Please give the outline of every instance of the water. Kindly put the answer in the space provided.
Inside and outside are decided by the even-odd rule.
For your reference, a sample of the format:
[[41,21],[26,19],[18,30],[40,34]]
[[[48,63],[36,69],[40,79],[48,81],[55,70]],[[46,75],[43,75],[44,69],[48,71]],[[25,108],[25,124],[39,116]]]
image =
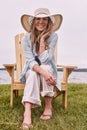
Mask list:
[[[68,79],[68,83],[87,83],[87,72],[75,72],[73,71],[69,77]],[[10,76],[9,75],[7,71],[5,70],[0,70],[0,84],[10,84],[11,82]],[[58,72],[59,80],[61,80],[63,75],[62,71],[60,71]]]
[[3,70],[0,70],[0,84],[7,84],[11,83],[11,80],[9,75],[7,71]]

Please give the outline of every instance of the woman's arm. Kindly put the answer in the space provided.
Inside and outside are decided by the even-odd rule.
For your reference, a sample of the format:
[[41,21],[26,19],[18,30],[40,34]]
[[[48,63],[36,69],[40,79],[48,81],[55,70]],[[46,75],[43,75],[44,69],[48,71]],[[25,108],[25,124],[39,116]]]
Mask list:
[[39,64],[35,61],[35,58],[32,52],[31,40],[30,39],[30,34],[26,34],[23,38],[22,43],[24,52],[26,59],[27,63],[28,62],[30,70],[31,69],[32,69],[35,64]]
[[49,39],[47,41],[49,45],[49,48],[44,51],[44,52],[39,55],[39,58],[42,63],[45,63],[51,60],[52,60],[52,59],[54,55],[55,48],[57,43],[58,37],[56,33],[53,33]]
[[48,85],[56,85],[56,81],[54,77],[53,77],[51,73],[48,72],[38,65],[34,65],[33,68],[34,71],[42,75],[45,79],[45,80]]

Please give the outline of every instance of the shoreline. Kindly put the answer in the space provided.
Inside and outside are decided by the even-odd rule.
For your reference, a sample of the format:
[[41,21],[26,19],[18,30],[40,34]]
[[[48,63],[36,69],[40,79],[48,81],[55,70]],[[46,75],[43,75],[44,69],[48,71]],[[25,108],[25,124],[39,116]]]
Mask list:
[[[86,83],[87,85],[87,71],[85,71],[85,72],[81,70],[82,71],[77,70],[79,71],[73,71],[70,75],[68,79],[68,83]],[[5,70],[0,70],[0,84],[6,84],[11,82],[11,79],[7,71],[4,69]],[[63,75],[63,71],[58,69],[58,77],[60,81],[62,81]]]
[[[74,69],[73,72],[87,72],[87,68],[76,68],[78,69]],[[63,71],[63,68],[57,68],[57,71]],[[7,70],[4,68],[0,68],[1,71]]]

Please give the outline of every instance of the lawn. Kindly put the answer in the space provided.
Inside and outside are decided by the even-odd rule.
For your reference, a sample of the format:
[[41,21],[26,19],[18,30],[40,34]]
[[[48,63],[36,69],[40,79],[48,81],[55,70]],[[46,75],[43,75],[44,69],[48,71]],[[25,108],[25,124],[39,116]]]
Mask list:
[[[66,110],[64,110],[61,104],[61,96],[57,97],[54,101],[53,99],[53,107],[52,112],[53,110],[53,116],[51,120],[47,121],[41,121],[39,118],[43,110],[44,106],[44,101],[42,98],[42,107],[32,109],[32,119],[34,127],[33,130],[87,130],[87,84],[69,84],[68,89],[68,106]],[[21,127],[23,117],[23,113],[24,109],[21,103],[22,93],[24,92],[20,91],[20,94],[18,98],[15,98],[14,105],[14,106],[12,109],[9,105],[10,99],[10,85],[0,85],[0,130],[20,130],[20,125]]]

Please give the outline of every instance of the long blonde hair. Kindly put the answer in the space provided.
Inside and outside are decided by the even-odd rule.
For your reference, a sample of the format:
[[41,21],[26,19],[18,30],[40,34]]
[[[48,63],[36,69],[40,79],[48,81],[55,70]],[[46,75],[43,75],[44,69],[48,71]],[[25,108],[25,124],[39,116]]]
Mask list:
[[48,23],[47,27],[43,32],[39,33],[38,34],[38,30],[36,30],[34,22],[35,21],[35,17],[33,20],[31,27],[31,39],[32,49],[33,47],[36,42],[36,51],[40,50],[39,49],[39,45],[41,36],[47,32],[51,31],[53,26],[53,24],[49,16],[48,19]]

